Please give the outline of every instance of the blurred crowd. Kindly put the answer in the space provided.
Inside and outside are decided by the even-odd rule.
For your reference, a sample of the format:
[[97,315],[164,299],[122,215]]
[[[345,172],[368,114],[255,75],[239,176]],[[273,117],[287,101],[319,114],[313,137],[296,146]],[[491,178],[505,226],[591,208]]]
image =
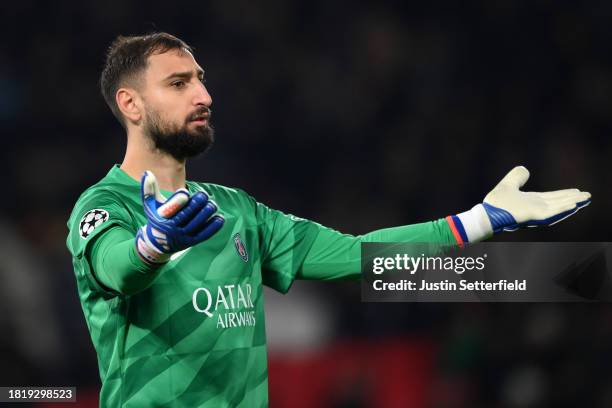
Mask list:
[[[612,155],[612,56],[610,52],[612,3],[603,1],[459,2],[437,0],[412,4],[399,1],[287,1],[133,2],[125,1],[40,3],[28,0],[0,3],[0,125],[4,147],[0,154],[10,184],[0,205],[0,271],[0,385],[76,385],[95,394],[99,379],[94,353],[79,304],[69,255],[65,247],[67,217],[80,193],[122,160],[126,136],[100,97],[97,82],[106,48],[116,36],[161,30],[173,33],[195,47],[197,61],[204,67],[211,96],[217,143],[207,155],[188,164],[188,178],[242,188],[268,206],[314,220],[347,233],[360,234],[376,229],[431,220],[471,208],[514,166],[522,163],[533,173],[527,189],[544,190],[577,187],[593,193],[593,204],[572,219],[549,229],[524,231],[495,239],[526,241],[609,241],[610,173],[606,168]],[[423,382],[410,382],[422,395],[414,404],[436,407],[612,406],[612,377],[607,369],[612,358],[612,309],[605,304],[361,304],[358,283],[300,283],[285,297],[267,291],[271,400],[284,407],[279,385],[292,381],[279,374],[288,361],[326,355],[339,344],[361,344],[350,357],[359,363],[369,348],[394,339],[405,339],[406,348],[427,349]],[[320,400],[331,406],[371,406],[383,403],[365,395],[359,379],[339,372],[338,393]],[[369,365],[349,367],[367,375]]]

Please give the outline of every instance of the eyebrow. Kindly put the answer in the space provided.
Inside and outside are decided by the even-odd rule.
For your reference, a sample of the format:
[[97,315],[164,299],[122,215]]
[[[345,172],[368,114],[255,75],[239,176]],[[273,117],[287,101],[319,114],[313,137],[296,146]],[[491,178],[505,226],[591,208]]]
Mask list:
[[[193,71],[189,70],[191,71],[175,72],[164,78],[164,82],[171,79],[176,78],[188,79],[192,77],[193,73]],[[196,71],[198,77],[202,76],[203,78],[205,71],[201,69],[197,69]]]

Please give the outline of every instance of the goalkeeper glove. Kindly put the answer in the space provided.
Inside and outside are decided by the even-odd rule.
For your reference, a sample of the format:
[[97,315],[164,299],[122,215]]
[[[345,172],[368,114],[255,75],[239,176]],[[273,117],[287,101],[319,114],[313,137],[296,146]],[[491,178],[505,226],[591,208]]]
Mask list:
[[218,210],[216,205],[204,192],[198,192],[190,196],[186,189],[179,189],[170,197],[166,201],[161,194],[155,177],[152,172],[146,170],[141,180],[141,194],[143,205],[148,223],[140,228],[136,237],[136,248],[139,255],[147,264],[160,265],[168,261],[171,254],[195,245],[211,237],[223,226],[224,218],[220,215],[212,215]]
[[569,189],[547,192],[524,192],[519,190],[529,178],[529,172],[524,166],[517,166],[509,172],[485,198],[483,203],[477,205],[470,210],[454,216],[446,217],[458,243],[479,241],[502,231],[514,231],[523,227],[547,226],[555,224],[572,215],[589,204],[591,200],[591,194],[577,189]]

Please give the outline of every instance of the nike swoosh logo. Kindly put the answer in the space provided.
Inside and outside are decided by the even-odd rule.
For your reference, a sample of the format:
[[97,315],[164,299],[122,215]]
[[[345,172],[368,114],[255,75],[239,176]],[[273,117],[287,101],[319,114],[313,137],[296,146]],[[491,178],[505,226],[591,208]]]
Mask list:
[[175,260],[182,256],[184,254],[189,250],[192,248],[188,248],[181,251],[175,253],[171,255],[170,260],[171,261]]

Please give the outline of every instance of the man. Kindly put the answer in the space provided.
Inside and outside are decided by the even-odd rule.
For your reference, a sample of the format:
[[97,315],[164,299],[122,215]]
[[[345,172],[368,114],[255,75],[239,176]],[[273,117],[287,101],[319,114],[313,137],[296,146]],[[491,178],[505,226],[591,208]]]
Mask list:
[[82,306],[97,353],[102,384],[100,400],[102,406],[143,407],[164,406],[205,407],[258,407],[267,405],[267,365],[262,284],[286,293],[295,279],[335,279],[360,278],[360,242],[431,242],[443,245],[459,245],[484,239],[496,232],[557,222],[589,203],[591,195],[574,189],[543,193],[525,193],[518,190],[530,175],[524,167],[515,167],[481,203],[465,213],[421,224],[391,228],[356,237],[339,233],[313,222],[270,209],[242,191],[213,184],[186,181],[185,160],[209,149],[215,137],[210,122],[212,100],[204,84],[204,72],[194,59],[192,49],[181,40],[164,32],[136,37],[118,37],[110,47],[100,81],[103,97],[127,132],[127,149],[122,165],[113,167],[102,180],[87,190],[79,197],[69,220],[68,248],[71,252]]

